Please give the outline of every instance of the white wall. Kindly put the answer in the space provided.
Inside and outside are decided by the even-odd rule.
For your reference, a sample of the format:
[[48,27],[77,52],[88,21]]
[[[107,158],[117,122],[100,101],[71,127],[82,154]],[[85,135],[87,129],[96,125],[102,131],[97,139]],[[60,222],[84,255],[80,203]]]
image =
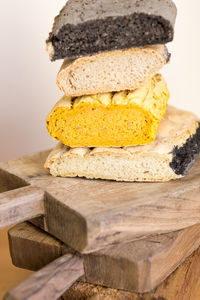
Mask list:
[[[48,112],[57,101],[61,95],[60,91],[57,89],[55,81],[61,62],[51,63],[45,50],[45,41],[51,28],[54,16],[59,12],[66,0],[0,0],[0,20],[1,34],[0,57],[0,159],[1,161],[48,148],[55,144],[48,135],[45,126],[45,119]],[[169,86],[171,93],[171,104],[196,112],[200,115],[200,98],[199,94],[200,80],[199,69],[200,71],[200,23],[199,16],[200,4],[199,0],[193,0],[189,1],[177,0],[176,3],[179,9],[179,13],[177,21],[175,39],[173,43],[169,45],[172,56],[171,64],[165,67],[163,71]]]

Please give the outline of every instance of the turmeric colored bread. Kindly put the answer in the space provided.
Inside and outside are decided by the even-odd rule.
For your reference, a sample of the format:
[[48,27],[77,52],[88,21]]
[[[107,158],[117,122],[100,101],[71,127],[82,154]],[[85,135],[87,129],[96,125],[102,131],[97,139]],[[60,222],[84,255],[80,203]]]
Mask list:
[[65,96],[59,101],[47,117],[47,128],[52,138],[60,141],[64,144],[70,147],[116,147],[148,144],[155,140],[158,126],[164,115],[169,97],[167,86],[162,76],[157,74],[142,87],[133,91],[125,91],[114,93],[97,94],[90,96],[86,96],[75,98]]
[[45,166],[53,176],[70,177],[84,177],[94,179],[107,179],[119,181],[149,181],[153,182],[166,181],[183,177],[190,169],[200,153],[200,125],[197,118],[194,114],[177,109],[173,107],[169,106],[163,119],[160,124],[156,139],[152,144],[132,147],[110,148],[70,148],[59,143],[57,147],[52,151],[47,159]]
[[63,64],[57,78],[57,86],[64,92],[66,96],[71,96],[75,97],[85,95],[126,90],[133,90],[142,86],[160,70],[170,59],[170,55],[165,45],[157,45],[143,48],[134,48],[123,50],[118,50],[106,52],[91,56],[83,57],[73,60],[66,59]]

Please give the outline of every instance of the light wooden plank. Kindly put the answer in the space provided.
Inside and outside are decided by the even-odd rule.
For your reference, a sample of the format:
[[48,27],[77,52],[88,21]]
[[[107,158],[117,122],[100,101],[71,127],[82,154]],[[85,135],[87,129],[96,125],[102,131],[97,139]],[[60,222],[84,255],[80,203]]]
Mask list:
[[6,192],[0,194],[0,229],[7,227],[40,215],[44,213],[44,191],[36,187],[29,186]]
[[16,287],[11,290],[5,295],[4,300],[34,300],[45,299],[54,300],[61,296],[74,282],[84,274],[83,262],[81,258],[72,254],[66,254],[51,263],[27,279]]

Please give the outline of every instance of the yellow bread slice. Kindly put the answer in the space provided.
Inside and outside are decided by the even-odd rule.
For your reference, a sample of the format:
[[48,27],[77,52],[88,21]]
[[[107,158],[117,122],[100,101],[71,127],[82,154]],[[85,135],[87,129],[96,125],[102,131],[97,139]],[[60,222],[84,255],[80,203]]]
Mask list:
[[154,182],[167,181],[180,178],[187,174],[187,173],[200,154],[200,127],[199,118],[192,113],[168,106],[164,117],[160,124],[155,141],[148,145],[125,147],[103,147],[91,148],[87,147],[77,148],[71,148],[59,143],[55,149],[50,153],[46,161],[45,166],[53,176],[70,177],[84,177],[92,179],[105,179],[121,181],[141,181]]
[[133,91],[125,91],[113,93],[98,94],[74,98],[65,96],[59,101],[47,117],[47,128],[52,138],[60,141],[64,144],[70,147],[116,147],[148,144],[155,140],[158,127],[164,115],[169,97],[169,92],[166,83],[160,74],[157,74],[149,80],[147,84],[140,88]]

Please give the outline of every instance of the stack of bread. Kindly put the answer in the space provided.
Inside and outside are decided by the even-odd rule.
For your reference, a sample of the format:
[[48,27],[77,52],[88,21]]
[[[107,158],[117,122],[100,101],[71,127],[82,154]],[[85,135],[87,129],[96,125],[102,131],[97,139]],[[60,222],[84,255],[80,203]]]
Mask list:
[[47,48],[51,60],[65,59],[57,78],[58,87],[66,94],[54,107],[47,117],[47,129],[52,138],[61,141],[50,154],[45,165],[53,176],[97,178],[121,181],[166,181],[183,177],[191,167],[200,152],[200,128],[198,119],[194,114],[180,110],[168,105],[169,92],[164,78],[158,73],[162,67],[170,61],[170,55],[165,44],[173,40],[176,15],[176,8],[173,2],[168,0],[69,0],[55,20],[53,29],[47,41]]

